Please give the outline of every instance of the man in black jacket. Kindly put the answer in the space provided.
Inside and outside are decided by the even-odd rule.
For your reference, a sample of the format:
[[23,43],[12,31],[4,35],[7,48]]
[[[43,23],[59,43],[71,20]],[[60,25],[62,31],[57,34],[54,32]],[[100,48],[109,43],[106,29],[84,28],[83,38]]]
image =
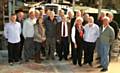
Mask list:
[[[110,20],[110,24],[109,22],[110,26],[114,29],[115,36],[115,40],[118,39],[119,28],[118,24],[114,19],[113,21],[114,15],[112,13],[108,13],[107,16],[108,16]],[[109,61],[111,61],[111,54],[112,44],[110,47],[109,57]]]

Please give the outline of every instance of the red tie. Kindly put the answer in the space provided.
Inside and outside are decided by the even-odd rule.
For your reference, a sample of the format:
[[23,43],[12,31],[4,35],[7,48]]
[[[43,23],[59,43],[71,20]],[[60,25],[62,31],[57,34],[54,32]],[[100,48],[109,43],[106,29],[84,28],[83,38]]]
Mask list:
[[65,21],[63,24],[63,36],[65,36]]

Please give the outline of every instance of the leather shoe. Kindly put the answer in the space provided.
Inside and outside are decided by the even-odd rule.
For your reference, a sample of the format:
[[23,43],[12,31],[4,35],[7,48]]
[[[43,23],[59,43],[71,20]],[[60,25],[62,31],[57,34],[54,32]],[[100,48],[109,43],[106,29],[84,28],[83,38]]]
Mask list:
[[59,61],[63,60],[61,59],[63,58],[59,58]]
[[83,63],[83,65],[86,65],[88,63]]
[[83,64],[79,64],[80,68],[82,65]]
[[88,65],[92,67],[93,66],[92,63],[88,63],[90,64]]
[[104,68],[100,70],[102,71],[100,72],[105,72],[109,70]]
[[102,65],[98,65],[100,66],[97,66],[97,68],[102,68]]
[[68,60],[66,57],[65,60]]

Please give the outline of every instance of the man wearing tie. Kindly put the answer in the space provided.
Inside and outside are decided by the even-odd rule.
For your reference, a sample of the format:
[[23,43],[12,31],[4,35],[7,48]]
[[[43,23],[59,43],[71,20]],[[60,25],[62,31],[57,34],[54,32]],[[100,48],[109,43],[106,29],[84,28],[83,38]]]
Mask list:
[[64,17],[63,15],[62,20],[57,26],[57,42],[59,42],[61,46],[60,47],[58,57],[59,55],[59,58],[60,62],[61,61],[63,57],[66,61],[67,59],[68,54],[69,50],[68,52],[69,48],[69,41],[70,27],[70,23],[68,23],[65,16]]

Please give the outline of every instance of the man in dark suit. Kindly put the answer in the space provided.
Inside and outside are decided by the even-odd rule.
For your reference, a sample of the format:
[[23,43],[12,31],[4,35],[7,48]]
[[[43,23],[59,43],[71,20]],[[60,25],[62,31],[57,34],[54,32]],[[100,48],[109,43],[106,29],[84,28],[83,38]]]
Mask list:
[[69,43],[70,29],[70,23],[68,23],[66,17],[64,16],[62,16],[62,21],[58,23],[57,28],[57,42],[61,43],[60,44],[60,47],[58,57],[59,55],[59,60],[61,61],[63,57],[66,61],[67,59],[67,58],[69,50]]
[[[17,17],[16,21],[20,23],[21,25],[21,30],[23,29],[23,25],[24,17],[24,12],[22,10],[18,10]],[[22,53],[24,42],[24,38],[22,32],[21,32],[20,37],[21,41],[20,42],[20,51],[19,49],[20,53],[19,51],[20,55],[19,53],[19,59],[22,60]]]

